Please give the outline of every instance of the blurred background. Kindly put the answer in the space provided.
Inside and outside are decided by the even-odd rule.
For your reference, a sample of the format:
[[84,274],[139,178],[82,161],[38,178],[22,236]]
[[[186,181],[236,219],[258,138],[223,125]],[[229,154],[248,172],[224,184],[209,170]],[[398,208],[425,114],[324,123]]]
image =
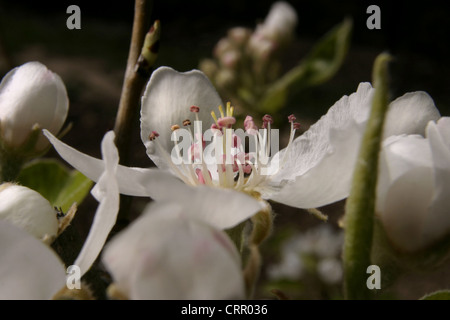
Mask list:
[[[0,77],[14,67],[33,60],[40,61],[62,77],[67,87],[70,103],[68,122],[73,122],[73,129],[64,138],[65,142],[83,152],[100,158],[100,142],[105,132],[112,129],[119,100],[129,47],[134,10],[134,1],[10,1],[0,0]],[[391,90],[393,99],[409,91],[422,90],[428,92],[433,98],[442,115],[450,115],[450,94],[448,76],[450,72],[450,53],[449,38],[450,31],[449,6],[437,1],[429,1],[418,3],[403,1],[355,1],[310,0],[304,1],[287,1],[296,9],[299,19],[294,41],[284,61],[284,68],[288,69],[298,64],[320,38],[333,27],[348,17],[353,18],[353,33],[348,54],[338,73],[325,84],[303,91],[301,96],[288,106],[288,112],[295,113],[304,131],[322,115],[342,96],[354,92],[360,82],[371,81],[372,64],[376,56],[383,51],[389,51],[395,58],[391,66]],[[157,66],[168,65],[182,72],[197,68],[201,59],[211,57],[213,49],[218,40],[226,35],[228,29],[237,26],[253,28],[265,18],[273,1],[252,1],[232,0],[198,1],[169,0],[153,2],[151,14],[152,19],[160,19],[162,32]],[[276,268],[271,266],[281,261],[281,248],[290,236],[302,231],[305,239],[306,231],[324,224],[320,221],[302,210],[274,204],[274,209],[277,213],[273,239],[264,245],[267,262],[262,274],[264,279],[258,291],[258,298],[273,298],[269,289],[282,286],[293,298],[340,298],[339,282],[328,285],[320,279],[303,281],[300,288],[287,281],[271,280]],[[389,294],[398,298],[415,299],[430,291],[442,288],[442,284],[450,285],[450,272],[447,264],[431,275],[406,275]],[[138,121],[133,136],[131,165],[145,167],[152,165],[140,140]],[[322,208],[329,216],[330,231],[318,231],[326,237],[339,237],[337,223],[343,213],[343,202]],[[370,30],[366,28],[367,7],[374,4],[381,8],[381,30]],[[81,10],[81,30],[67,30],[67,6],[77,4]],[[89,198],[81,206],[75,223],[88,226],[97,203]],[[134,201],[133,210],[138,214],[146,203],[145,199]],[[57,157],[56,153],[50,152],[47,157]]]

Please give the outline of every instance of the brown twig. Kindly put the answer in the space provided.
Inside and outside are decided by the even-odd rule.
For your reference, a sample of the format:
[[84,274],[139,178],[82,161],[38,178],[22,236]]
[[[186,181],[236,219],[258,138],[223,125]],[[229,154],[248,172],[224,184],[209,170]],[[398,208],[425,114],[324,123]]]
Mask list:
[[135,12],[132,35],[124,81],[117,115],[114,130],[116,137],[116,144],[119,151],[120,160],[122,164],[127,165],[129,160],[129,148],[132,128],[139,110],[140,100],[141,94],[148,77],[144,76],[136,71],[136,64],[140,55],[146,33],[149,25],[150,7],[150,1],[144,0],[135,0]]
[[[135,13],[128,59],[117,115],[114,130],[116,137],[115,142],[118,149],[121,164],[125,165],[129,164],[130,147],[131,135],[133,126],[137,124],[137,117],[139,110],[141,93],[150,74],[144,74],[138,71],[136,67],[143,45],[150,18],[150,1],[144,0],[135,0]],[[117,220],[116,225],[113,230],[112,234],[121,230],[127,226],[129,222],[129,214],[132,198],[127,196],[122,195],[120,199],[120,209]]]

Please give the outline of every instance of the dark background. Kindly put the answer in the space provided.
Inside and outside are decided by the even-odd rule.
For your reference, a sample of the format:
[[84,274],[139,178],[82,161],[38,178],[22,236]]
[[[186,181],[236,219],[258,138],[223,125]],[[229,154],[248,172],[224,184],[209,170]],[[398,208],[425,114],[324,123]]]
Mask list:
[[[100,142],[105,132],[113,128],[128,53],[134,10],[134,1],[0,1],[0,43],[5,51],[0,56],[0,77],[13,67],[32,60],[39,60],[62,77],[66,85],[71,103],[68,121],[73,123],[73,130],[63,139],[70,145],[93,156],[100,157]],[[299,19],[295,41],[285,60],[285,68],[298,64],[320,37],[346,17],[353,18],[353,35],[348,55],[340,71],[328,83],[301,93],[301,100],[290,106],[305,128],[316,120],[342,95],[354,92],[359,82],[370,81],[373,61],[380,52],[388,51],[396,58],[391,65],[391,91],[393,99],[409,91],[422,90],[428,92],[433,98],[442,115],[450,115],[450,91],[448,77],[450,73],[450,55],[449,38],[450,32],[449,5],[435,1],[355,1],[310,0],[304,1],[288,1],[296,8]],[[162,30],[160,52],[156,66],[167,65],[181,71],[197,68],[200,59],[210,57],[215,44],[231,27],[245,26],[253,29],[268,13],[272,1],[217,0],[213,1],[186,0],[153,1],[152,18],[161,20]],[[416,298],[438,278],[437,284],[450,283],[449,272],[428,277],[405,278],[399,292],[401,297]],[[277,226],[288,224],[304,229],[321,223],[301,210],[274,205],[277,212]],[[131,165],[144,167],[151,165],[139,137],[139,123],[136,122],[133,134]],[[77,4],[81,10],[81,30],[66,29],[67,6]],[[367,30],[367,7],[374,4],[381,8],[381,30]],[[89,198],[80,208],[78,224],[88,224],[96,207],[96,202]],[[335,223],[342,214],[343,203],[338,203],[322,209],[329,214],[331,223]],[[139,213],[147,202],[135,201],[134,210]],[[59,157],[53,152],[49,152],[48,157]]]

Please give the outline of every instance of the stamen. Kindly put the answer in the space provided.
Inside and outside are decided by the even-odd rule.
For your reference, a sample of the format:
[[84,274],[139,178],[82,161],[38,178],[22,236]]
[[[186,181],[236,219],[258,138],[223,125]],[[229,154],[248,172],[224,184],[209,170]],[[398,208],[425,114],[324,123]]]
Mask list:
[[216,124],[217,126],[218,124],[218,120],[214,111],[211,111],[211,115],[214,120]]
[[255,133],[259,130],[258,129],[254,122],[252,117],[248,115],[247,115],[244,121],[244,128],[247,133],[252,134],[257,134]]
[[150,135],[149,136],[149,140],[151,141],[153,141],[157,138],[155,137],[159,137],[159,135],[156,131],[152,131]]
[[221,118],[224,118],[225,116],[223,109],[223,108],[220,104],[218,108],[221,115]]
[[266,114],[267,115],[264,115],[262,119],[263,121],[263,128],[266,129],[265,134],[264,140],[266,148],[266,157],[268,158],[270,154],[271,140],[271,132],[270,134],[271,124],[274,122],[272,117],[270,115]]
[[183,126],[190,126],[191,125],[191,121],[188,119],[187,119],[183,121]]
[[268,125],[273,124],[273,119],[270,115],[266,114],[267,115],[264,115],[262,119],[263,121],[263,127],[264,129],[268,127]]
[[289,117],[288,115],[288,120],[291,124],[292,123],[296,120],[296,118],[292,113]]
[[164,158],[167,164],[172,168],[179,178],[185,182],[186,184],[190,184],[193,182],[192,181],[189,176],[186,176],[172,161],[172,160],[164,148],[162,147],[157,138],[159,135],[156,131],[152,131],[152,132],[149,136],[149,140],[154,142],[159,150],[160,153]]
[[198,106],[194,106],[194,105],[190,107],[190,111],[194,113],[198,113],[200,109]]
[[179,129],[180,129],[179,125],[175,125],[177,124],[171,126],[171,131],[175,131]]
[[226,109],[226,115],[227,117],[231,117],[230,112],[231,114],[231,103],[229,102],[227,102]]
[[[197,178],[195,174],[192,166],[184,162],[181,153],[178,143],[178,139],[176,131],[176,127],[175,129],[173,134],[175,139],[174,140],[175,150],[177,157],[181,162],[181,166],[185,173],[185,176],[189,178],[192,183],[195,184],[196,182],[196,178]],[[178,130],[179,128],[178,124],[171,127],[175,127],[178,126]]]
[[295,122],[294,124],[293,122],[293,129],[296,130],[300,129],[300,123]]

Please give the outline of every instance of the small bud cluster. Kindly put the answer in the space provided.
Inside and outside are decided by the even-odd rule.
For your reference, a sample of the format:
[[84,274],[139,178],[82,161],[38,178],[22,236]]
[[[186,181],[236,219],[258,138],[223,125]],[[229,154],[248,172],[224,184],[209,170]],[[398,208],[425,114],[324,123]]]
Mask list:
[[293,37],[297,21],[296,11],[288,4],[284,2],[277,2],[272,7],[264,22],[254,30],[242,27],[235,27],[229,30],[227,36],[219,40],[213,51],[214,59],[204,59],[200,64],[200,68],[213,82],[221,95],[228,97],[240,106],[247,107],[249,103],[260,95],[267,86],[274,82],[280,75],[282,54],[288,47]]

